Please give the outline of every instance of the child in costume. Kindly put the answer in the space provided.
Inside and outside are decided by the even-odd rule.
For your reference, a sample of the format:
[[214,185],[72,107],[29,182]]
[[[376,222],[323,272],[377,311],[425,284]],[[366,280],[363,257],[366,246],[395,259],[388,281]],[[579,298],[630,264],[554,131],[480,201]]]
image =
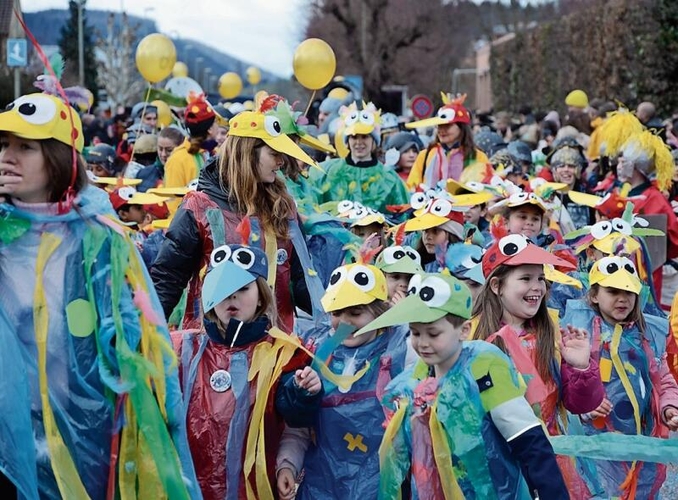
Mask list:
[[204,499],[244,498],[251,499],[271,499],[275,476],[273,467],[283,423],[294,426],[307,426],[311,424],[320,404],[322,386],[317,373],[307,366],[311,358],[298,349],[299,341],[275,328],[275,301],[267,283],[268,267],[265,253],[257,248],[238,245],[225,245],[213,250],[211,258],[212,269],[206,275],[201,299],[205,313],[204,330],[173,333],[174,347],[181,362],[180,377],[184,395],[189,442]]
[[[0,116],[0,321],[2,384],[0,399],[0,483],[6,477],[19,498],[163,498],[200,498],[187,444],[180,389],[176,373],[176,364],[158,299],[135,246],[112,212],[106,192],[89,185],[82,156],[83,138],[81,123],[75,110],[51,94],[29,94],[16,99]],[[2,494],[12,496],[5,488]]]
[[[473,308],[476,325],[473,338],[491,341],[496,339],[499,346],[505,349],[527,382],[526,398],[546,425],[550,435],[564,434],[564,429],[559,426],[559,412],[562,407],[574,413],[585,413],[598,407],[604,397],[597,364],[590,361],[590,347],[586,332],[575,328],[561,329],[562,338],[546,307],[548,289],[544,269],[544,263],[573,269],[574,265],[538,247],[521,234],[511,234],[498,238],[482,257],[482,268],[486,281]],[[577,499],[586,494],[571,461],[563,457],[557,457],[571,495]]]
[[334,272],[322,301],[326,311],[332,314],[333,335],[319,345],[316,355],[320,360],[327,360],[328,370],[321,373],[326,391],[318,417],[312,428],[315,437],[312,441],[310,431],[287,431],[282,441],[278,458],[278,490],[282,498],[292,498],[296,478],[303,468],[305,472],[296,499],[320,499],[377,498],[379,471],[378,449],[384,434],[382,424],[384,417],[380,402],[386,384],[404,369],[406,351],[405,328],[377,329],[355,338],[352,331],[361,328],[383,313],[388,308],[386,279],[380,270],[368,264],[370,255],[364,253],[358,263],[340,267]]
[[[590,289],[586,300],[569,301],[563,321],[592,332],[594,362],[599,365],[601,378],[605,388],[606,399],[595,411],[582,416],[583,433],[590,435],[608,432],[614,432],[666,438],[669,430],[678,431],[678,388],[666,362],[666,338],[669,327],[666,319],[643,313],[639,295],[642,285],[631,260],[619,252],[612,256],[607,256],[595,262],[590,273]],[[666,476],[666,465],[649,462],[616,462],[580,458],[580,472],[595,497],[656,498]]]
[[324,317],[319,300],[323,292],[322,285],[313,267],[299,222],[295,204],[278,173],[290,155],[312,165],[314,161],[280,130],[280,124],[276,117],[253,111],[244,111],[230,120],[229,134],[221,148],[222,156],[210,160],[201,171],[198,191],[187,194],[172,221],[151,273],[167,318],[171,315],[188,283],[189,289],[183,328],[199,328],[203,324],[199,298],[202,287],[202,269],[207,267],[212,250],[224,244],[237,244],[242,241],[236,229],[246,218],[251,226],[248,244],[265,250],[269,265],[268,282],[274,289],[281,330],[293,332],[296,307],[313,314],[314,320]]
[[410,280],[408,297],[357,333],[409,322],[413,345],[421,360],[389,384],[383,402],[390,416],[387,430],[380,449],[380,499],[399,498],[402,486],[411,488],[413,498],[440,499],[475,498],[490,499],[532,499],[533,495],[550,499],[569,499],[567,491],[545,432],[526,399],[524,385],[509,358],[493,345],[479,341],[464,341],[470,332],[471,294],[467,287],[454,277],[443,274],[417,274]]
[[394,305],[406,296],[408,283],[413,275],[422,272],[420,255],[410,246],[393,245],[384,249],[377,257],[374,265],[383,272],[387,283],[388,300],[392,306]]
[[[488,161],[487,155],[475,147],[471,125],[471,116],[469,110],[463,106],[466,95],[452,100],[450,95],[442,93],[443,105],[437,112],[437,116],[416,122],[405,124],[406,128],[413,128],[437,126],[436,137],[427,148],[421,151],[417,157],[408,176],[407,183],[408,188],[412,189],[422,182],[430,186],[434,186],[440,181],[450,179],[466,181],[481,180],[477,174],[484,175],[484,166]],[[483,170],[478,171],[470,166],[475,163],[483,164]]]
[[379,112],[372,103],[363,106],[363,110],[358,110],[354,102],[349,108],[342,107],[342,127],[337,133],[337,137],[344,141],[341,145],[344,150],[344,156],[321,163],[324,173],[311,170],[309,179],[319,194],[317,200],[318,204],[346,199],[350,199],[382,213],[386,212],[388,205],[401,205],[407,202],[407,191],[405,185],[395,171],[386,167],[378,160],[377,151],[380,142],[379,127]]

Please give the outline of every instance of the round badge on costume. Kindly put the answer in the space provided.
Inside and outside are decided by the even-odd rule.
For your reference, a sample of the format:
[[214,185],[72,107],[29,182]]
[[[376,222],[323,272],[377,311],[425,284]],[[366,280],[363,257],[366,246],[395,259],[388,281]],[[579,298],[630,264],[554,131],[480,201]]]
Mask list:
[[224,392],[231,388],[232,382],[231,376],[229,372],[225,370],[217,370],[211,375],[210,380],[210,384],[212,389],[217,392]]
[[281,265],[285,263],[287,261],[288,257],[288,252],[284,249],[280,249],[277,251],[277,255],[276,262],[277,260],[277,265]]

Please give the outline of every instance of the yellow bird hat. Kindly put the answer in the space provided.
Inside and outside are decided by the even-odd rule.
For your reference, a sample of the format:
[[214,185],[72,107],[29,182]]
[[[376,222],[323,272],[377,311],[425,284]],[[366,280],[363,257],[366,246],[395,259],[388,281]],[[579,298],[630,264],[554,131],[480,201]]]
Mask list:
[[387,300],[387,288],[386,279],[382,271],[373,265],[360,263],[356,263],[339,267],[332,273],[327,291],[320,301],[327,313],[355,306],[369,304],[376,300]]
[[37,140],[54,139],[70,146],[74,145],[78,152],[82,152],[84,145],[84,140],[80,118],[75,110],[56,97],[41,93],[35,93],[20,97],[8,105],[5,111],[0,114],[0,131],[8,132],[24,139]]

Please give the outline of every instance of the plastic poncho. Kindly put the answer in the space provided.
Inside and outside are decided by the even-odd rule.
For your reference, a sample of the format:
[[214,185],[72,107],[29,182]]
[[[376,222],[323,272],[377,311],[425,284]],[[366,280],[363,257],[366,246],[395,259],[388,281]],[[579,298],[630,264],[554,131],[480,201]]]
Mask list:
[[[275,328],[265,332],[266,320],[261,332],[254,337],[245,332],[237,338],[246,340],[231,346],[221,340],[214,324],[206,322],[207,332],[189,331],[172,333],[172,338],[176,352],[180,359],[180,378],[184,396],[189,441],[201,489],[206,500],[272,499],[275,488],[275,472],[274,461],[280,436],[283,429],[283,418],[288,422],[295,419],[295,426],[308,425],[317,409],[321,395],[297,395],[304,390],[286,390],[292,384],[281,382],[282,376],[308,364],[310,358],[299,349],[299,340]],[[279,402],[278,389],[285,390],[284,403]]]
[[3,389],[0,393],[0,469],[17,487],[21,498],[102,498],[118,496],[125,498],[200,498],[186,438],[181,397],[174,357],[159,302],[136,248],[114,219],[106,193],[90,186],[80,193],[72,210],[64,215],[47,215],[55,210],[41,205],[23,208],[7,204],[0,204],[0,334]]
[[[665,358],[666,337],[668,320],[645,314],[646,330],[643,335],[634,324],[613,326],[607,323],[584,300],[568,301],[563,323],[587,329],[591,333],[593,360],[598,363],[607,398],[614,407],[608,418],[592,420],[585,419],[580,425],[570,427],[578,433],[589,436],[605,433],[620,433],[628,435],[639,435],[668,438],[668,428],[663,425],[661,418],[661,410],[667,403],[678,407],[678,388],[668,370]],[[666,476],[666,468],[664,464],[649,462],[626,462],[595,460],[577,457],[578,468],[590,491],[601,497],[621,496],[623,492],[635,491],[635,498],[655,498]]]
[[[379,478],[379,466],[378,449],[384,434],[384,413],[379,401],[388,383],[393,377],[402,372],[405,360],[407,328],[388,328],[371,342],[355,348],[340,345],[333,349],[328,366],[333,373],[348,376],[365,372],[346,390],[340,389],[323,377],[325,395],[315,428],[315,442],[309,446],[304,459],[305,475],[296,497],[300,500],[321,499],[372,499],[377,497]],[[322,343],[318,349],[318,356],[323,357],[324,348]],[[332,343],[333,338],[329,337],[325,342]]]
[[388,168],[378,161],[367,166],[355,166],[348,163],[346,159],[338,158],[326,161],[320,165],[325,172],[325,174],[311,170],[309,180],[318,192],[318,204],[346,199],[360,203],[379,212],[386,213],[388,205],[402,205],[410,202],[405,185],[395,171]]
[[[411,472],[412,499],[452,500],[458,498],[497,499],[530,499],[531,495],[521,472],[520,466],[512,456],[506,440],[493,422],[491,412],[514,399],[523,397],[525,390],[512,363],[498,348],[482,341],[464,342],[460,357],[447,374],[440,379],[428,377],[428,367],[422,361],[398,377],[388,387],[383,403],[391,413],[388,427],[380,450],[381,468],[381,485],[379,499],[399,498],[400,486]],[[483,389],[489,379],[491,390]]]

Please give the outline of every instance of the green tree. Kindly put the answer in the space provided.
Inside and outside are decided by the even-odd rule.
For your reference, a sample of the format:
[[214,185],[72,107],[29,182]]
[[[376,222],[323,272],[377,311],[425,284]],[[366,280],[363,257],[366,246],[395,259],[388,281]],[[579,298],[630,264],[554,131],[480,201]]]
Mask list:
[[[62,83],[67,84],[72,84],[78,82],[78,12],[79,6],[77,1],[69,0],[70,19],[61,27],[61,33],[59,44],[60,51],[66,63],[66,68]],[[93,93],[96,99],[98,87],[97,62],[95,56],[95,49],[93,28],[87,24],[86,12],[85,8],[86,0],[80,0],[82,3],[83,27],[84,67],[85,87]]]

